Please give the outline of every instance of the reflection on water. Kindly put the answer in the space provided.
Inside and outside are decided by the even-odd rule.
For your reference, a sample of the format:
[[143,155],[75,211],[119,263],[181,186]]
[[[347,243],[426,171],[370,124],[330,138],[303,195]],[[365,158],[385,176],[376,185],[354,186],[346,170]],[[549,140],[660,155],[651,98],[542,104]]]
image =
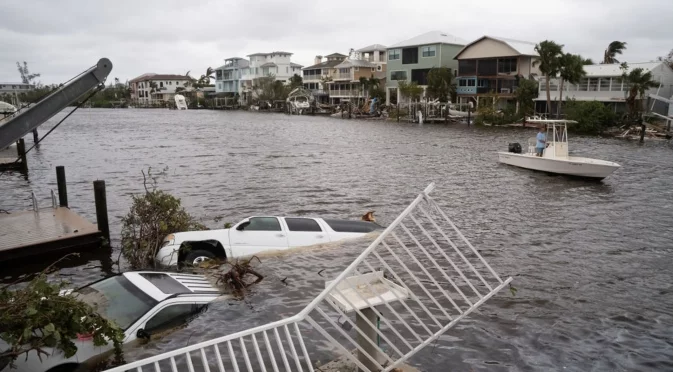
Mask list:
[[[120,219],[128,210],[131,194],[143,192],[141,169],[170,167],[166,175],[159,179],[159,187],[181,198],[186,208],[213,229],[255,214],[357,218],[372,209],[383,226],[391,222],[426,185],[434,180],[438,186],[433,196],[499,274],[514,277],[517,296],[501,292],[411,361],[429,371],[468,370],[509,371],[563,370],[568,371],[673,370],[670,335],[673,330],[671,283],[673,201],[671,145],[664,142],[639,144],[611,139],[570,137],[571,153],[614,161],[623,167],[601,183],[551,176],[498,164],[495,151],[505,149],[509,142],[523,142],[532,134],[525,130],[404,124],[233,112],[146,110],[80,110],[29,154],[30,173],[27,180],[15,173],[0,176],[0,209],[30,209],[30,192],[34,190],[43,204],[49,204],[49,189],[56,189],[55,165],[65,165],[71,208],[95,221],[92,180],[106,179],[113,245],[112,252],[100,252],[61,269],[60,273],[78,285],[100,278],[117,266]],[[213,304],[208,312],[183,329],[128,354],[129,361],[296,314],[369,243],[366,239],[341,245],[309,249],[263,257],[258,271],[267,276],[241,301],[229,300]],[[62,112],[40,130],[45,131],[64,116]],[[17,273],[2,271],[3,281],[14,279]]]

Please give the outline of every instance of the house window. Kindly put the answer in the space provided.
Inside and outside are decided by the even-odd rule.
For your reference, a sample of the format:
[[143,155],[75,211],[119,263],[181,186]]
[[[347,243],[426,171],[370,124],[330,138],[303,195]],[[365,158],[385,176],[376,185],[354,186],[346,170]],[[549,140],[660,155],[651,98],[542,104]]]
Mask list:
[[460,87],[464,87],[467,86],[467,80],[461,79],[459,81],[459,85]]
[[422,57],[435,57],[436,53],[436,47],[434,46],[425,46],[427,47],[422,47]]
[[488,76],[492,76],[497,75],[497,59],[484,59],[478,61],[477,66],[477,75]]
[[349,68],[340,68],[339,71],[340,74],[349,74]]
[[597,91],[598,89],[598,79],[596,78],[590,78],[589,81],[589,91]]
[[419,85],[427,85],[427,76],[430,70],[431,69],[415,69],[411,70],[411,80]]
[[498,60],[498,73],[507,73],[516,72],[517,70],[517,59],[515,58],[504,58]]
[[[588,83],[589,79],[587,78],[582,78],[579,83],[577,89],[579,91],[587,91],[588,89]],[[542,85],[542,89],[544,90],[544,85]]]
[[609,91],[610,89],[610,78],[600,78],[599,85],[599,90],[602,91]]
[[376,69],[378,70],[376,71],[382,71],[382,66],[380,65],[378,65]]
[[286,67],[286,73],[289,73],[289,67]]
[[613,76],[610,90],[613,91],[621,91],[622,89],[622,82],[621,78],[615,77],[614,78]]
[[407,72],[405,71],[391,71],[391,80],[406,80],[407,78]]
[[558,91],[558,80],[554,79],[550,80],[550,91]]
[[388,60],[390,61],[395,60],[399,60],[400,58],[400,50],[398,49],[392,49],[388,51]]
[[463,76],[468,75],[476,75],[477,68],[477,64],[476,60],[459,60],[458,65],[458,71],[459,75]]
[[164,85],[164,83],[162,82],[160,82],[160,87],[163,87]]
[[402,64],[414,64],[418,63],[418,47],[414,47],[412,48],[406,48],[402,49]]

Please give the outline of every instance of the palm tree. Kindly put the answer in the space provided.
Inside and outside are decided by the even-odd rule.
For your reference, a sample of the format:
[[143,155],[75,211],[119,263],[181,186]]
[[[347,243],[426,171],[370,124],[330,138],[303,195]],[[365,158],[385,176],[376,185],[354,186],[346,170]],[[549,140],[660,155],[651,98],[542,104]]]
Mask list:
[[[641,68],[636,68],[627,73],[626,69],[623,69],[622,79],[628,88],[628,94],[626,101],[629,111],[631,119],[634,120],[637,118],[639,112],[642,107],[642,100],[644,95],[647,90],[659,86],[659,82],[653,80],[653,76],[650,71],[646,72]],[[640,101],[641,105],[637,105]]]
[[366,99],[368,95],[368,91],[370,86],[369,83],[369,79],[363,76],[359,78],[359,80],[360,84]]
[[535,50],[538,54],[539,58],[533,62],[533,66],[539,66],[540,71],[545,77],[546,82],[547,110],[549,113],[551,110],[550,83],[550,79],[557,76],[559,69],[559,61],[562,54],[563,45],[558,44],[553,41],[545,40],[535,46]]
[[213,78],[214,80],[214,70],[211,68],[213,67],[208,67],[206,73],[200,77],[200,79],[198,81],[199,84],[205,85],[209,85],[210,83],[210,79]]
[[564,81],[573,84],[578,84],[582,78],[586,73],[584,70],[584,60],[581,56],[568,53],[562,55],[559,62],[559,75],[560,79],[559,92],[559,103],[557,107],[557,116],[560,116],[561,106],[563,101],[562,98]]
[[617,54],[621,54],[626,48],[627,43],[619,41],[612,41],[604,52],[603,64],[608,64],[619,63],[619,61],[615,58]]

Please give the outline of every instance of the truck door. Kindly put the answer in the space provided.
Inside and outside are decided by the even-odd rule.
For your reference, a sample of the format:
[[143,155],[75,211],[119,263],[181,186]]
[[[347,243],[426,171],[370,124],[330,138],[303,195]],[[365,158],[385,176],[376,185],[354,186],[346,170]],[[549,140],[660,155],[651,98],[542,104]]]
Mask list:
[[330,241],[328,234],[324,231],[316,220],[311,218],[284,218],[288,228],[288,241],[289,247],[298,247],[326,243]]
[[247,221],[240,224],[230,231],[230,242],[234,257],[252,255],[265,251],[288,249],[288,240],[286,232],[282,228],[279,220],[275,217],[252,217]]

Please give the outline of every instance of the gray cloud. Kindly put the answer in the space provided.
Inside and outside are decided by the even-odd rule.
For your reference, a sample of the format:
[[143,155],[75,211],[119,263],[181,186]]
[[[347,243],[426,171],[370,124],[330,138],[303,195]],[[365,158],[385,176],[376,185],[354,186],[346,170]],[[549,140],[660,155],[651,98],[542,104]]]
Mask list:
[[628,42],[628,49],[620,59],[633,62],[652,60],[673,48],[670,20],[673,4],[670,0],[644,0],[636,3],[618,0],[607,3],[601,0],[552,0],[546,1],[520,0],[510,3],[493,0],[454,2],[418,0],[414,1],[390,0],[386,2],[343,0],[336,2],[293,0],[200,1],[168,0],[117,0],[110,2],[75,0],[3,0],[0,26],[0,81],[18,81],[15,62],[26,60],[34,72],[40,72],[42,83],[56,83],[64,81],[92,65],[101,57],[109,57],[115,65],[111,76],[126,80],[146,72],[202,74],[208,66],[218,67],[225,58],[264,51],[281,50],[293,52],[295,62],[309,66],[316,54],[345,53],[350,49],[377,43],[389,45],[427,31],[439,29],[469,40],[486,34],[537,42],[548,38],[564,44],[566,50],[599,60],[608,43],[616,39]]

